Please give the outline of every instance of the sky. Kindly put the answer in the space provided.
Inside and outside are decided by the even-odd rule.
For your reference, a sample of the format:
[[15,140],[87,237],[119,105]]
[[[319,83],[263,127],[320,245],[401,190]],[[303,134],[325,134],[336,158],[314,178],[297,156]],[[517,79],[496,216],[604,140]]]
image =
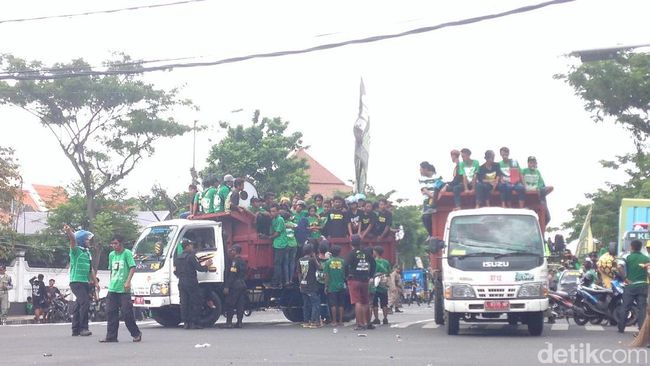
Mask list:
[[[565,71],[579,60],[565,56],[575,50],[650,43],[650,30],[647,26],[648,1],[580,0],[523,14],[396,39],[295,56],[247,61],[234,64],[145,74],[144,79],[163,89],[182,86],[182,97],[192,99],[201,111],[178,110],[174,117],[191,127],[194,120],[208,127],[196,137],[197,169],[204,168],[210,147],[224,136],[218,121],[249,124],[254,110],[260,108],[262,115],[290,120],[290,130],[303,132],[309,154],[343,180],[354,179],[354,138],[351,130],[357,116],[360,78],[364,79],[371,121],[368,183],[381,193],[396,188],[396,198],[407,198],[412,205],[421,203],[417,180],[421,160],[431,161],[445,179],[451,178],[450,150],[468,147],[481,162],[485,150],[508,146],[512,157],[524,164],[528,155],[535,155],[546,183],[556,188],[548,198],[554,227],[571,218],[568,209],[587,201],[584,194],[624,178],[621,174],[601,168],[599,162],[634,150],[631,134],[611,121],[595,124],[570,86],[552,76]],[[373,1],[247,1],[225,2],[215,0],[171,7],[70,18],[0,24],[0,52],[51,64],[82,57],[96,66],[117,51],[142,59],[200,56],[207,60],[304,47],[379,34],[385,34],[507,10],[540,2],[535,0]],[[67,186],[78,177],[49,132],[32,116],[16,108],[0,105],[0,146],[14,147],[26,182]],[[146,194],[154,183],[175,194],[186,188],[192,163],[192,135],[158,142],[155,155],[143,161],[121,184],[131,195]],[[97,10],[167,2],[162,0],[115,1],[47,1],[0,2],[0,20]]]

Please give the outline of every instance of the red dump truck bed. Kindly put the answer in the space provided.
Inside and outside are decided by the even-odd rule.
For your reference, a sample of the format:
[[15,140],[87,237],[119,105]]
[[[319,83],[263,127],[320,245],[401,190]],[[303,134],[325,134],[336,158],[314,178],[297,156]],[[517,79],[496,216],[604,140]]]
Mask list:
[[[224,247],[229,249],[234,243],[242,246],[242,257],[247,261],[248,267],[247,280],[255,282],[270,282],[273,272],[273,249],[271,240],[260,238],[254,223],[255,215],[249,211],[244,210],[236,212],[208,214],[192,217],[197,220],[212,220],[222,223]],[[364,245],[380,246],[384,247],[384,256],[391,264],[395,264],[396,254],[396,243],[393,234],[381,240],[373,240],[365,241]],[[344,258],[351,249],[349,238],[333,238],[327,241],[332,245],[339,245],[342,249],[342,254]]]

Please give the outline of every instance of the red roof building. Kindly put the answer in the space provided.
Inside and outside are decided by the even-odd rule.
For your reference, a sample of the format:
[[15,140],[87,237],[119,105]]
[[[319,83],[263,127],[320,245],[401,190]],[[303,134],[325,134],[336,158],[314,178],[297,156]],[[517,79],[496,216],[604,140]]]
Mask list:
[[309,191],[308,195],[320,194],[326,197],[332,197],[337,192],[343,192],[350,193],[354,190],[352,187],[346,184],[308,154],[304,149],[300,149],[295,156],[299,158],[305,159],[309,167],[307,171],[309,178]]
[[33,211],[42,212],[51,210],[68,201],[68,195],[62,187],[33,184],[31,185],[23,185],[23,204],[26,211]]

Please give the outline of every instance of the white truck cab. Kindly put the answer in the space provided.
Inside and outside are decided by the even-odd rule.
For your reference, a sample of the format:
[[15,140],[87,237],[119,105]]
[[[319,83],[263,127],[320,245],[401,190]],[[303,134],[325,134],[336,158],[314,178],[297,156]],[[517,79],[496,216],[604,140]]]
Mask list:
[[[185,220],[180,219],[154,223],[148,226],[142,233],[133,248],[133,252],[136,265],[136,271],[132,279],[132,295],[135,307],[151,308],[154,319],[164,326],[176,326],[181,322],[179,309],[180,301],[178,286],[178,279],[174,274],[174,260],[178,252],[182,239],[189,239],[194,242],[196,254],[200,261],[212,258],[213,262],[208,272],[198,272],[197,276],[201,287],[208,292],[217,292],[219,286],[224,282],[224,264],[225,256],[222,235],[221,223],[207,220]],[[206,312],[205,323],[215,323],[221,312],[221,305],[218,296],[213,296],[217,309]]]
[[448,335],[458,334],[460,320],[469,321],[505,321],[504,314],[509,324],[526,323],[531,335],[539,335],[543,332],[544,314],[548,307],[547,295],[548,291],[547,264],[544,241],[536,213],[527,209],[508,209],[491,207],[456,211],[449,214],[445,228],[444,246],[442,257],[445,321]]

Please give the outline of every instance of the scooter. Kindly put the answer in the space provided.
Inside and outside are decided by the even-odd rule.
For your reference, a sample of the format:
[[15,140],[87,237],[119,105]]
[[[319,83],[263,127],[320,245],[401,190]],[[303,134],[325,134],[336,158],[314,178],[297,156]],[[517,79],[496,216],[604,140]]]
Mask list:
[[569,319],[575,315],[578,312],[574,303],[574,299],[567,292],[559,291],[550,291],[548,295],[549,304],[551,309],[551,316],[549,317],[549,321],[552,322],[557,319],[565,318],[569,323]]
[[[613,313],[615,318],[617,322],[621,320],[619,315],[621,310],[623,306],[623,296],[625,284],[623,280],[617,274],[612,281],[612,287],[613,297],[610,303],[610,308]],[[638,307],[635,301],[633,308],[625,315],[625,320],[626,326],[632,326],[637,322],[638,318]]]

